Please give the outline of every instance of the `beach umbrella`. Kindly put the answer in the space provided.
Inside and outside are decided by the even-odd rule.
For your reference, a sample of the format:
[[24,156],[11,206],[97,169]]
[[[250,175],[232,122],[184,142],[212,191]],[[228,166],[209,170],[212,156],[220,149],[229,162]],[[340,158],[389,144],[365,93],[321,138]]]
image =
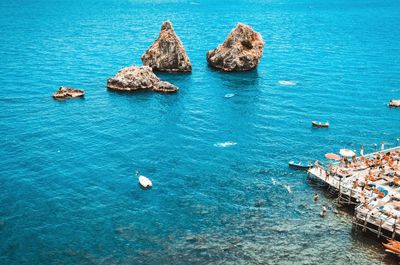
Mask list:
[[340,155],[346,157],[351,157],[355,156],[355,155],[354,151],[347,149],[340,149]]
[[326,158],[330,160],[340,160],[340,156],[336,154],[332,153],[327,153],[326,155],[325,153],[325,158]]

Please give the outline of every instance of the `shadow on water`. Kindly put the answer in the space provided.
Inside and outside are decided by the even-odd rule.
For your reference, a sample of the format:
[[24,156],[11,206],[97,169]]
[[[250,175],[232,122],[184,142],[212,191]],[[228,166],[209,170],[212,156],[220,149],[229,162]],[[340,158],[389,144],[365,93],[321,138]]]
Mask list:
[[180,92],[168,93],[162,93],[151,91],[146,90],[130,91],[119,91],[106,88],[110,96],[120,96],[128,98],[134,98],[140,100],[150,100],[155,94],[169,96],[175,96]]
[[161,79],[161,80],[169,82],[179,87],[181,86],[179,85],[187,84],[188,81],[189,83],[192,77],[192,73],[191,72],[179,73],[157,72],[154,73]]
[[252,89],[258,89],[258,85],[260,80],[260,76],[258,72],[257,68],[249,71],[239,72],[225,72],[209,67],[208,68],[208,72],[210,72],[215,79],[219,79],[222,84],[231,88],[238,89],[246,89],[252,87]]
[[377,238],[376,234],[362,232],[361,230],[355,231],[357,230],[352,230],[351,237],[352,240],[355,245],[359,245],[361,243],[364,248],[369,249],[378,249],[379,252],[384,253],[381,262],[384,262],[388,264],[399,264],[399,258],[395,256],[396,255],[384,251],[384,247],[380,244],[386,242],[386,239],[382,238]]

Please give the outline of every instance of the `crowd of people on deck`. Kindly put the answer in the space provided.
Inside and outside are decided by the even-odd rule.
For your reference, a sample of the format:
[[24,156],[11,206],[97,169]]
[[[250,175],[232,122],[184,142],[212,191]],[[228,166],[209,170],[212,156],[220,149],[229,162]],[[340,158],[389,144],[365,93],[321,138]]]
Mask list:
[[[377,189],[378,181],[382,180],[378,185],[400,186],[400,149],[399,149],[381,153],[377,153],[364,156],[363,150],[359,153],[363,154],[358,159],[355,155],[349,159],[349,158],[342,156],[339,163],[330,165],[326,170],[320,164],[317,160],[314,165],[320,175],[325,177],[325,181],[328,181],[331,176],[336,176],[345,182],[351,182],[353,190],[360,190],[361,196],[360,200],[365,203],[365,194],[366,192],[370,191],[368,195],[371,196],[375,193],[381,198],[385,197],[389,193],[384,189]],[[351,176],[353,178],[346,179]]]
[[[388,231],[399,233],[400,225],[400,148],[397,148],[366,155],[361,151],[359,157],[354,156],[350,158],[341,155],[339,163],[333,163],[327,167],[318,161],[315,162],[313,170],[320,178],[325,178],[326,183],[339,189],[339,192],[346,194],[352,199],[358,201],[362,206],[358,208],[359,218],[370,223],[381,226]],[[318,200],[319,196],[314,194],[314,201]],[[323,216],[323,210],[321,210],[321,216]]]

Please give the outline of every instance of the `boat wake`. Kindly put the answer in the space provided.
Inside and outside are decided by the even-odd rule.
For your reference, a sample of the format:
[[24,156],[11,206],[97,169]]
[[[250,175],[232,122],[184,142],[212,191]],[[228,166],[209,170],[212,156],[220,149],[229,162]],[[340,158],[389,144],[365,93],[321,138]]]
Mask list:
[[227,93],[229,94],[225,94],[224,97],[227,98],[231,98],[235,96],[235,94],[231,93]]
[[288,192],[288,193],[292,193],[291,187],[288,185],[283,185],[286,189]]
[[277,181],[273,178],[271,178],[272,184],[275,185],[277,184]]
[[297,85],[297,82],[295,81],[285,80],[281,80],[278,82],[280,85],[289,86],[293,86]]
[[237,144],[236,142],[228,141],[226,142],[218,143],[214,144],[215,147],[224,148],[236,145]]
[[276,186],[277,185],[284,187],[288,192],[288,193],[292,193],[291,186],[280,183],[276,180],[273,178],[272,179],[271,177],[272,185]]

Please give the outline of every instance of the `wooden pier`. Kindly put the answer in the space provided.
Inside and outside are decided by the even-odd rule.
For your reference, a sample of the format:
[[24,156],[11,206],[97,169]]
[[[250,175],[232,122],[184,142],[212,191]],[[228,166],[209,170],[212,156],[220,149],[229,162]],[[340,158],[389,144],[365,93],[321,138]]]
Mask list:
[[352,165],[343,165],[343,163],[333,163],[328,166],[317,162],[307,173],[309,177],[317,179],[326,184],[331,192],[337,194],[337,203],[341,205],[345,204],[355,206],[354,216],[352,221],[354,229],[375,233],[379,237],[400,239],[400,146],[388,149],[362,156],[354,158]]

